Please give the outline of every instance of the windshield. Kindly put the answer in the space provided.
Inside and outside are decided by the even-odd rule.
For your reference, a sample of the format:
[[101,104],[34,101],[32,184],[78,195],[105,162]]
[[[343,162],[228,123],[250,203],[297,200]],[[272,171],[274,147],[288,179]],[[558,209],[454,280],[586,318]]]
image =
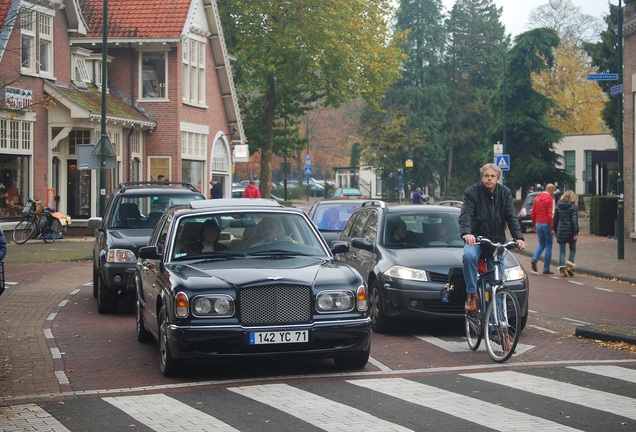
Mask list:
[[318,228],[325,231],[339,231],[343,229],[353,212],[362,205],[358,202],[347,202],[346,200],[335,204],[323,205],[319,206],[313,214],[312,219]]
[[383,244],[387,247],[463,247],[464,243],[460,236],[458,220],[459,212],[447,213],[442,212],[438,213],[426,212],[428,213],[420,213],[392,215],[388,216],[384,227],[383,240]]
[[202,199],[200,195],[181,194],[177,195],[164,195],[130,196],[125,196],[123,193],[119,200],[115,203],[111,214],[113,215],[110,220],[110,228],[139,228],[143,227],[150,228],[154,227],[161,216],[165,213],[168,208],[178,205],[185,205],[194,200]]
[[245,256],[292,256],[307,255],[324,257],[328,256],[319,238],[306,218],[299,214],[289,214],[265,212],[247,212],[243,213],[227,213],[201,214],[183,217],[178,220],[174,237],[174,244],[172,255],[172,260],[202,259],[216,256],[229,259]]

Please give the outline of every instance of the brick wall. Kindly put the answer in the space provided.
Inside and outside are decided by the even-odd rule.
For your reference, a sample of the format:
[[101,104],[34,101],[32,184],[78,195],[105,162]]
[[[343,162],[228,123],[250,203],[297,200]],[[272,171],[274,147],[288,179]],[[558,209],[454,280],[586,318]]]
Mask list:
[[624,32],[624,79],[623,86],[624,92],[623,153],[624,192],[625,196],[624,215],[624,234],[628,238],[635,233],[634,222],[634,214],[636,202],[635,198],[634,157],[635,136],[634,135],[634,99],[636,83],[633,82],[633,75],[636,74],[636,32]]

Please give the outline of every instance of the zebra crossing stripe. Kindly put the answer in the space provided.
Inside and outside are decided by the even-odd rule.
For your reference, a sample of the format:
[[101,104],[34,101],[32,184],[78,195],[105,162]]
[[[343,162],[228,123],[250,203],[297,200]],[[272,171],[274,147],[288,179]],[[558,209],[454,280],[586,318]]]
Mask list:
[[227,389],[238,394],[275,408],[323,430],[337,432],[348,430],[369,431],[411,431],[411,429],[389,422],[352,407],[333,401],[303,390],[284,384],[272,384],[270,385],[261,385],[237,387]]
[[238,432],[238,430],[215,418],[166,395],[160,394],[149,395],[114,397],[108,397],[103,399],[145,425],[157,432],[162,432],[182,430],[225,432]]
[[401,378],[382,378],[378,379],[371,379],[349,380],[349,383],[388,395],[414,404],[436,410],[461,419],[487,427],[494,430],[505,431],[511,431],[511,419],[514,419],[516,425],[528,425],[527,430],[556,431],[577,431],[577,430],[561,424],[513,410],[456,393]]
[[568,367],[571,369],[600,375],[611,378],[633,383],[636,383],[636,370],[617,366],[606,365],[608,366],[578,366]]
[[47,412],[35,404],[20,405],[0,407],[0,430],[5,431],[39,431],[62,432],[70,432],[67,428]]
[[464,374],[463,376],[513,388],[519,390],[583,406],[629,418],[636,419],[636,405],[634,399],[627,397],[545,378],[511,371]]

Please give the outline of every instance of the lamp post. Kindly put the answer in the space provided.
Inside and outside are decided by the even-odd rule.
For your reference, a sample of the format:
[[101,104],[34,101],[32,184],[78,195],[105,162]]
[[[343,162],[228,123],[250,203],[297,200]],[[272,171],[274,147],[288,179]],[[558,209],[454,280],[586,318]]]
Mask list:
[[[617,133],[618,167],[617,190],[618,197],[616,230],[617,244],[617,259],[624,259],[624,191],[623,168],[623,122],[624,118],[623,107],[623,55],[623,5],[622,0],[618,0],[618,7],[617,30],[618,84],[621,89],[617,102],[618,118]],[[550,0],[551,7],[556,10],[561,6],[563,0]]]
[[[393,108],[400,108],[404,109],[406,113],[407,123],[407,137],[408,155],[406,161],[405,159],[404,168],[408,168],[412,169],[414,165],[412,157],[411,134],[411,127],[410,110],[408,106],[400,103],[396,103],[390,105],[387,109],[387,115],[386,122],[390,121],[390,116],[389,114]],[[408,201],[409,194],[408,193],[409,189],[407,188],[408,182],[408,177],[405,176],[405,197]],[[401,201],[400,192],[398,188],[398,199],[400,203]]]
[[[503,153],[507,152],[507,112],[506,77],[506,56],[502,49],[497,45],[490,43],[480,43],[473,46],[466,54],[464,58],[464,66],[462,69],[462,78],[467,79],[470,75],[471,67],[467,60],[472,52],[479,47],[488,47],[495,48],[497,52],[501,55],[503,72],[502,75],[502,133]],[[504,176],[502,171],[501,181],[503,185]],[[550,0],[553,1],[560,1],[558,0]]]

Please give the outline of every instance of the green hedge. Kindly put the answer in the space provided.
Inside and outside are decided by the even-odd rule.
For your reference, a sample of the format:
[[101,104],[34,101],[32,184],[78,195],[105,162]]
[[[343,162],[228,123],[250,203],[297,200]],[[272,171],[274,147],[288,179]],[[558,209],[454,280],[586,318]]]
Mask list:
[[594,235],[605,236],[615,236],[615,229],[617,214],[618,198],[615,196],[591,196],[590,223],[590,233]]

